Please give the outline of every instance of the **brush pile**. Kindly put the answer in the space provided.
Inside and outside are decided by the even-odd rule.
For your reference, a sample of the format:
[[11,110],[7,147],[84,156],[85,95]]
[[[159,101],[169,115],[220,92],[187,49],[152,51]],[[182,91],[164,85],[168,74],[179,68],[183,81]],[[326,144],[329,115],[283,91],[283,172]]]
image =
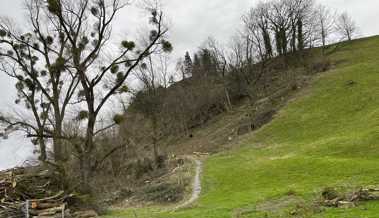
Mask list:
[[[44,170],[38,167],[29,167],[27,168],[17,168],[6,171],[0,172],[0,218],[12,218],[31,217],[29,218],[70,217],[66,204],[66,200],[70,197],[63,190],[59,181],[59,177],[50,170]],[[64,216],[65,212],[67,216]]]
[[332,207],[349,208],[356,207],[359,202],[372,201],[379,200],[379,188],[377,187],[369,187],[365,188],[361,188],[358,190],[351,193],[340,193],[335,190],[336,189],[330,188],[326,188],[322,193],[323,200],[322,205],[326,206],[327,207]]

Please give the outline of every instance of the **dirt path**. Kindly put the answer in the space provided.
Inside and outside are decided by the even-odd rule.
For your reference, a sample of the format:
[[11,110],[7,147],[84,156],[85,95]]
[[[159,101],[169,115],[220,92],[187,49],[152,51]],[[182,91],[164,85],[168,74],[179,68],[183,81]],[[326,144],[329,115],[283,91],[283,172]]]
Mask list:
[[195,170],[195,175],[194,180],[192,186],[192,193],[190,198],[186,201],[174,208],[174,211],[179,209],[186,208],[196,201],[199,197],[201,192],[201,181],[202,165],[203,167],[202,161],[194,157],[191,156],[187,157],[187,158],[194,162],[196,167]]

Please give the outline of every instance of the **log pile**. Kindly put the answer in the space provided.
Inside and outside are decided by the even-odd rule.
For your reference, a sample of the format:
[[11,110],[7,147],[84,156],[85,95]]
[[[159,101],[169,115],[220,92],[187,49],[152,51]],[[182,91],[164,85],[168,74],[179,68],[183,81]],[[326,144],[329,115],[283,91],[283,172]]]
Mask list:
[[350,193],[342,195],[341,194],[335,195],[331,194],[333,195],[323,193],[323,200],[322,204],[327,207],[331,207],[348,208],[356,207],[359,202],[371,201],[375,200],[379,200],[379,188],[371,187],[369,188],[362,188],[357,191]]
[[[69,217],[69,211],[66,205],[66,200],[69,196],[63,191],[57,176],[52,173],[48,170],[43,170],[38,167],[29,167],[27,168],[18,168],[6,171],[0,172],[0,218],[15,218],[28,217],[32,218]],[[62,216],[65,212],[67,216]]]

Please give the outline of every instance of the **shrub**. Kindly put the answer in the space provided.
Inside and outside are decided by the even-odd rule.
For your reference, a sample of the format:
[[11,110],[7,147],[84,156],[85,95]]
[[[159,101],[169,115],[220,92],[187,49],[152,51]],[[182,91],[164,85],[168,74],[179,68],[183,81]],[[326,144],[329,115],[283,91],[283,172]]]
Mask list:
[[333,200],[339,197],[339,194],[335,188],[327,187],[328,188],[324,188],[321,194],[322,194],[322,197],[326,200]]
[[162,183],[162,184],[155,185],[147,187],[143,190],[143,196],[144,200],[152,202],[163,203],[168,203],[177,202],[183,199],[184,192],[184,188],[182,186],[175,184]]

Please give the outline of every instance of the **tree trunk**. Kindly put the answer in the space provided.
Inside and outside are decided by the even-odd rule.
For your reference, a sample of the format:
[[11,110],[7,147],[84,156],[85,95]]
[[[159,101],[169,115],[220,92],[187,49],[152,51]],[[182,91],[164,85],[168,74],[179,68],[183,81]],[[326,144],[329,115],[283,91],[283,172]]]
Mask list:
[[326,32],[325,25],[323,21],[321,21],[321,35],[323,48],[325,48],[326,44]]
[[276,46],[277,50],[279,56],[283,54],[282,51],[282,43],[280,33],[281,32],[277,31],[275,33]]
[[90,184],[91,170],[91,163],[90,158],[89,158],[87,153],[82,153],[79,158],[80,177],[80,190],[84,193],[89,193],[91,189],[90,188]]
[[158,147],[157,142],[158,144],[158,133],[157,128],[158,128],[156,115],[154,114],[152,118],[152,123],[153,135],[152,139],[153,143],[153,153],[155,162],[158,167],[159,161],[159,156]]
[[297,29],[294,21],[292,21],[292,35],[291,42],[292,52],[295,53],[296,51],[296,37],[297,37],[296,33]]
[[266,55],[265,53],[266,58],[271,58],[273,55],[271,40],[270,34],[269,34],[266,29],[265,31],[263,28],[262,33],[263,31],[263,36],[265,47]]
[[286,31],[283,27],[280,32],[281,32],[280,36],[282,48],[282,54],[286,55],[287,53],[287,36]]
[[80,158],[82,163],[80,163],[81,171],[81,187],[83,191],[90,191],[90,179],[92,176],[93,171],[92,158],[93,152],[95,148],[94,138],[94,134],[96,121],[96,114],[94,110],[94,99],[90,93],[89,98],[90,96],[90,101],[87,101],[88,107],[89,108],[88,117],[87,129],[86,136],[85,147],[81,155],[82,157]]
[[304,42],[303,27],[303,23],[301,19],[299,19],[297,23],[298,39],[298,50],[301,51],[304,49]]
[[323,55],[325,54],[326,44],[326,35],[323,23],[322,25],[321,30],[322,45],[322,51]]
[[40,155],[39,159],[41,162],[45,162],[47,159],[47,154],[45,140],[44,142],[43,138],[39,138],[38,140],[39,140],[40,151]]
[[64,159],[61,136],[62,130],[62,125],[60,121],[58,121],[60,120],[56,121],[56,129],[54,133],[53,144],[54,159],[57,164],[60,164]]
[[351,39],[351,35],[350,31],[347,30],[346,33],[347,33],[348,41],[351,41],[352,37]]
[[232,103],[231,105],[230,95],[228,90],[226,86],[224,84],[224,89],[226,101],[226,106],[228,111],[232,109]]

